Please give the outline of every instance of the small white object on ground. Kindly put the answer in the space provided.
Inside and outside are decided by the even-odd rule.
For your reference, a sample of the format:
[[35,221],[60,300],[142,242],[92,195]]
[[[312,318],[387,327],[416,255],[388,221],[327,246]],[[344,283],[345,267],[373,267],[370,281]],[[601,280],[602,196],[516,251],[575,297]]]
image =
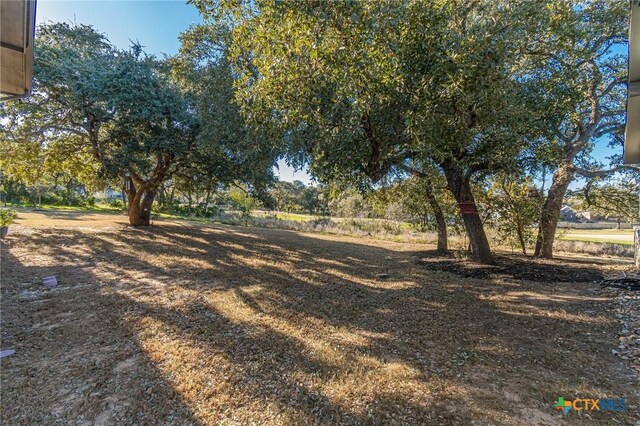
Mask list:
[[50,276],[48,277],[44,277],[42,280],[42,284],[47,287],[51,289],[56,287],[57,283],[57,280],[55,276]]
[[7,349],[9,350],[0,350],[0,358],[2,358],[10,356],[14,354],[15,354],[15,350],[11,349]]

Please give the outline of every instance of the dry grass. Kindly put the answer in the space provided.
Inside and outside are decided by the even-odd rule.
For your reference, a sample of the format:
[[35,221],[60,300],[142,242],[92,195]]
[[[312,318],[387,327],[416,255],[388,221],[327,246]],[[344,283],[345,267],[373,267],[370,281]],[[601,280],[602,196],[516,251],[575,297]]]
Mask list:
[[[474,279],[426,269],[413,254],[433,247],[423,245],[276,230],[166,221],[146,230],[123,227],[119,216],[103,215],[72,219],[47,216],[36,218],[23,214],[22,225],[13,228],[7,244],[2,246],[2,348],[14,347],[17,354],[1,360],[2,424],[472,424],[631,424],[638,416],[638,380],[611,351],[616,345],[616,324],[610,310],[613,301],[601,295],[593,283],[540,283],[507,279]],[[552,407],[556,397],[625,397],[631,407],[623,413],[571,413],[564,417]],[[49,291],[37,282],[46,275],[56,275],[61,285]]]
[[630,245],[618,243],[583,241],[569,240],[556,240],[554,243],[554,250],[571,253],[582,253],[601,257],[610,256],[633,259],[634,253],[634,249],[633,245]]

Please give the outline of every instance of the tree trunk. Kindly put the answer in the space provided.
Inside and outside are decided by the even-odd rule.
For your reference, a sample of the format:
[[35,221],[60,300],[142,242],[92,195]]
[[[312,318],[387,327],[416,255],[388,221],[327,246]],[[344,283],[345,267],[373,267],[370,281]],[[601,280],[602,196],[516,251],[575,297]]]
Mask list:
[[209,206],[211,193],[211,189],[210,186],[207,186],[205,201],[204,200],[205,211],[207,210]]
[[520,220],[517,225],[517,229],[516,229],[518,240],[520,244],[523,255],[527,256],[526,248],[526,244],[524,236],[524,225]]
[[157,192],[157,198],[159,207],[162,209],[166,208],[166,187],[163,182]]
[[637,272],[640,272],[640,226],[635,226],[633,227],[634,239],[634,255],[635,267]]
[[72,203],[73,180],[73,179],[71,179],[67,181],[66,186],[66,205],[70,206]]
[[169,196],[169,202],[170,206],[173,206],[175,201],[175,185],[173,185]]
[[494,264],[495,262],[484,229],[482,221],[476,208],[475,201],[471,189],[470,180],[459,167],[450,163],[446,163],[442,165],[449,189],[452,193],[458,203],[460,211],[469,240],[471,248],[472,257],[481,263],[486,264]]
[[534,254],[539,257],[546,258],[553,258],[553,245],[562,207],[564,197],[568,187],[574,178],[575,170],[573,165],[568,162],[563,162],[559,166],[553,177],[553,181],[550,187],[542,209],[536,245]]
[[147,186],[141,186],[136,189],[132,181],[130,181],[129,189],[126,190],[128,201],[128,213],[130,225],[135,226],[149,226],[150,224],[152,204],[156,194],[155,190]]
[[139,191],[133,199],[129,198],[129,209],[128,211],[130,224],[134,226],[149,226],[151,217],[151,207],[156,194],[153,190],[148,189]]
[[145,192],[140,205],[141,206],[140,213],[141,216],[146,225],[150,225],[151,217],[152,207],[157,191],[152,189],[147,189]]
[[437,227],[437,251],[442,253],[447,252],[448,248],[447,233],[447,229],[445,217],[436,197],[435,196],[431,187],[431,183],[427,180],[426,185],[426,195],[430,208],[433,212]]

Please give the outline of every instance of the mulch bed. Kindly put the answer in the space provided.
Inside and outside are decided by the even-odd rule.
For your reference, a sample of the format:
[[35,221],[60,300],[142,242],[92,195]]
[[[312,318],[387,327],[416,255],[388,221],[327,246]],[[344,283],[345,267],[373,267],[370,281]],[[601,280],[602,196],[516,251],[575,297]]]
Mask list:
[[590,282],[599,281],[604,278],[600,265],[591,262],[579,260],[541,259],[519,255],[495,255],[496,265],[481,265],[468,258],[466,252],[452,252],[448,254],[444,254],[434,251],[416,252],[414,256],[427,269],[453,273],[464,277],[484,279],[497,278],[509,278],[542,282]]

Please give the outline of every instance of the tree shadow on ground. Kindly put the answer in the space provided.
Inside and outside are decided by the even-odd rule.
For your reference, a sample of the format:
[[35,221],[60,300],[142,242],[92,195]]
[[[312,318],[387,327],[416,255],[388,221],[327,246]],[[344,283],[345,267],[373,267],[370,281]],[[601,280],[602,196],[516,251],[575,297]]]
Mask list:
[[465,277],[484,279],[507,278],[549,283],[558,282],[571,282],[578,283],[599,281],[603,279],[603,273],[594,263],[582,260],[561,260],[555,259],[551,260],[528,257],[521,255],[495,255],[496,265],[484,265],[476,263],[467,258],[464,254],[453,252],[447,255],[434,251],[424,251],[414,254],[427,269],[448,272]]
[[[611,356],[609,334],[614,326],[606,304],[592,284],[538,283],[507,279],[472,279],[426,269],[408,253],[360,243],[286,231],[230,227],[163,224],[159,227],[90,234],[75,230],[41,231],[31,236],[20,236],[20,254],[47,257],[50,267],[35,269],[10,259],[15,266],[8,281],[12,299],[25,276],[54,274],[71,283],[75,293],[80,283],[90,283],[81,303],[64,306],[76,315],[102,315],[99,322],[88,321],[72,335],[60,339],[73,348],[84,335],[104,336],[100,326],[105,320],[117,325],[114,339],[133,345],[132,353],[143,353],[150,371],[142,370],[140,380],[151,383],[160,376],[175,393],[162,398],[180,401],[177,419],[205,423],[219,421],[282,423],[417,423],[458,424],[476,421],[518,425],[530,414],[512,407],[520,405],[546,421],[557,421],[552,404],[558,395],[585,394],[636,397],[618,360]],[[40,315],[33,308],[23,315],[30,321],[59,312],[54,304]],[[112,377],[108,367],[81,373],[86,378]],[[612,418],[601,415],[584,421],[607,422]],[[144,406],[138,410],[153,417],[153,406]],[[573,364],[592,367],[583,371],[566,368]],[[20,339],[31,342],[35,336],[23,333]],[[16,367],[15,373],[24,374],[25,365]],[[48,379],[54,385],[60,376]]]
[[[16,352],[13,356],[2,359],[1,379],[2,397],[0,415],[3,424],[149,424],[168,423],[179,418],[184,423],[195,423],[192,409],[187,406],[171,384],[140,349],[129,325],[123,318],[123,307],[114,300],[101,297],[100,283],[93,271],[98,262],[90,260],[92,256],[67,258],[63,252],[58,256],[56,262],[41,266],[26,265],[37,252],[27,252],[15,258],[12,246],[21,244],[13,238],[11,246],[0,243],[2,274],[2,323],[1,340],[3,348],[14,348]],[[73,236],[40,240],[37,233],[30,242],[35,246],[50,245],[55,251],[57,241]],[[41,278],[53,275],[57,277],[59,284],[55,289],[48,289],[42,285]]]

